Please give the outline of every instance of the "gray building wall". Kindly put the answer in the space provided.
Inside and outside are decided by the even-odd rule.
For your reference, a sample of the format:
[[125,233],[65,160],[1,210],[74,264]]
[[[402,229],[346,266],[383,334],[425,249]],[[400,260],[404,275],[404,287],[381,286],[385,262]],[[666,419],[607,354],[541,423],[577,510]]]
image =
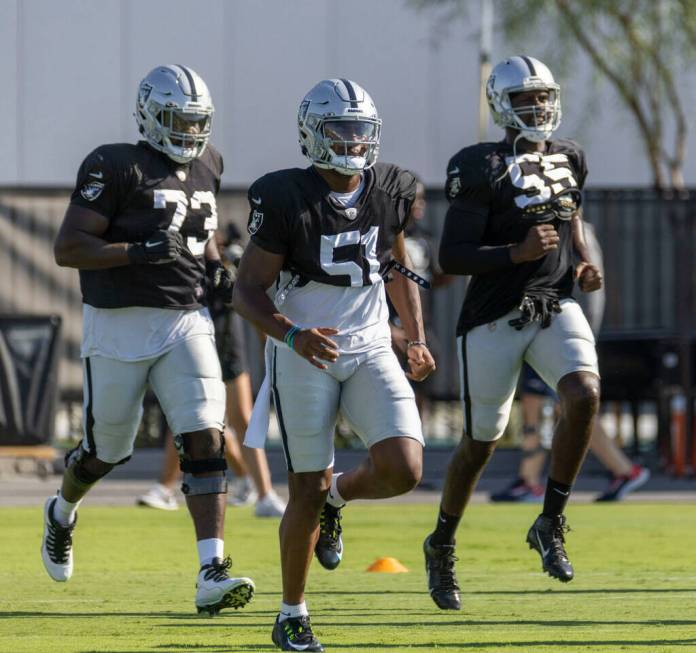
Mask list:
[[[0,97],[0,152],[0,185],[69,186],[84,155],[102,142],[134,141],[137,137],[132,111],[138,80],[159,63],[188,63],[208,81],[217,107],[213,139],[226,159],[225,187],[243,187],[269,169],[304,164],[296,143],[295,113],[303,93],[322,77],[345,76],[359,82],[373,95],[384,121],[382,157],[414,169],[431,185],[441,185],[447,160],[461,146],[476,141],[478,95],[477,2],[471,1],[470,21],[452,22],[444,32],[439,15],[414,11],[401,0],[211,0],[1,0],[0,5],[0,77],[5,85]],[[647,185],[652,180],[639,141],[624,110],[608,88],[599,93],[593,87],[588,66],[581,60],[557,75],[564,89],[564,121],[559,134],[579,138],[587,150],[591,185]],[[696,184],[696,147],[691,147],[686,169],[687,186]],[[498,38],[494,45],[494,61],[516,52]],[[525,53],[543,58],[542,46],[535,43]],[[497,139],[500,133],[491,125],[489,135]]]

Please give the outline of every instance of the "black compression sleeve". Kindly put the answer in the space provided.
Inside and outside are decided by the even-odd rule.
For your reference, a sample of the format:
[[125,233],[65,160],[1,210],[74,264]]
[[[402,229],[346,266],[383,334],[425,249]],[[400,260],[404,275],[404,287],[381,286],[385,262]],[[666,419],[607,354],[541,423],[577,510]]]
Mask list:
[[451,274],[472,275],[490,272],[512,266],[513,264],[510,258],[510,245],[496,246],[485,246],[481,244],[487,221],[487,212],[482,211],[478,206],[467,207],[462,201],[455,201],[449,208],[447,213],[439,250],[439,262],[443,272]]

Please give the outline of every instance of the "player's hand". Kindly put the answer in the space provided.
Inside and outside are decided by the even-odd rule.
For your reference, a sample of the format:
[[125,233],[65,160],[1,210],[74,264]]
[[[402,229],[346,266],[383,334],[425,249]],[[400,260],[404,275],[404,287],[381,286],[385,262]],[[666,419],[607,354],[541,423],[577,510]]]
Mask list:
[[426,345],[411,345],[407,350],[408,365],[410,371],[405,374],[410,379],[416,381],[423,381],[437,368],[434,360]]
[[510,255],[512,262],[516,264],[528,261],[536,260],[541,258],[551,251],[557,249],[560,239],[558,233],[551,224],[546,223],[532,226],[529,230],[524,240],[511,248]]
[[603,275],[597,266],[588,262],[582,262],[577,265],[575,272],[575,277],[582,292],[592,292],[601,289],[603,282]]
[[185,246],[183,238],[179,231],[159,230],[150,235],[144,242],[128,244],[127,253],[129,259],[132,264],[165,264],[173,262],[180,256]]
[[328,366],[320,361],[335,362],[339,356],[337,344],[327,336],[335,335],[338,333],[338,329],[320,327],[319,328],[303,329],[295,334],[293,346],[294,351],[307,360],[313,365],[320,369],[326,369]]
[[235,274],[229,269],[224,266],[220,261],[208,261],[206,265],[206,273],[209,280],[211,291],[213,296],[227,306],[231,305],[234,286],[236,278]]

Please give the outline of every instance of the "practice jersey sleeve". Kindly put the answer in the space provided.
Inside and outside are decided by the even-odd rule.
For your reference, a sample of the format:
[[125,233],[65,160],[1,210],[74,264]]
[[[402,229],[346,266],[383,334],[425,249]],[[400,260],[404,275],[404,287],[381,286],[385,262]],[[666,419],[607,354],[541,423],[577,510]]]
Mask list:
[[394,175],[393,194],[398,221],[398,225],[396,233],[402,232],[408,224],[413,204],[415,200],[417,187],[417,181],[415,176],[411,171],[395,168]]
[[123,197],[127,190],[127,173],[119,165],[114,163],[106,148],[101,147],[90,153],[84,160],[79,169],[75,186],[71,196],[71,203],[94,211],[109,219],[113,218],[119,211]]
[[280,206],[268,184],[263,183],[263,179],[253,183],[248,192],[248,198],[250,209],[247,228],[251,241],[262,249],[275,254],[285,254],[289,251],[290,237],[290,232],[286,215]]
[[456,155],[448,162],[445,189],[446,196],[451,206],[458,208],[462,208],[467,211],[487,215],[492,197],[492,191],[486,170],[487,160],[484,152],[479,152],[475,148],[467,148]]

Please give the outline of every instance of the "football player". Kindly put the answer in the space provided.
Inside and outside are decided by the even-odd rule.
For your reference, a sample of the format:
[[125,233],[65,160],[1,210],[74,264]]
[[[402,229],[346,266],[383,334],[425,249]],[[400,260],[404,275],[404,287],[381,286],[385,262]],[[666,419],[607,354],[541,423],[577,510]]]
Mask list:
[[[581,192],[587,173],[584,154],[574,141],[550,140],[561,121],[560,88],[544,63],[527,56],[514,56],[495,66],[487,82],[487,97],[495,122],[506,131],[501,142],[481,143],[462,149],[448,163],[446,189],[449,205],[438,255],[444,272],[472,276],[457,326],[461,387],[465,424],[463,437],[450,462],[435,530],[425,540],[424,547],[430,594],[440,609],[460,609],[459,589],[454,571],[455,531],[477,481],[506,426],[522,362],[526,361],[560,397],[561,416],[554,434],[550,467],[542,512],[528,531],[527,543],[541,555],[543,570],[563,582],[572,580],[574,572],[563,545],[568,528],[563,512],[587,448],[599,400],[599,380],[594,337],[580,306],[570,297],[575,280],[584,293],[601,288],[602,274],[591,261],[584,237],[580,206]],[[580,262],[573,266],[574,250]]]
[[[273,642],[283,650],[323,651],[313,634],[303,593],[313,550],[323,567],[334,570],[342,560],[341,509],[348,500],[391,497],[411,490],[421,477],[423,437],[413,392],[391,348],[383,270],[394,260],[408,266],[403,231],[416,190],[414,175],[396,166],[377,162],[381,124],[374,102],[365,90],[348,79],[332,79],[319,82],[304,98],[297,113],[301,150],[313,164],[305,169],[286,169],[262,176],[249,189],[251,239],[240,264],[234,295],[236,309],[269,336],[267,351],[267,377],[273,393],[288,470],[290,498],[280,529],[283,599],[273,632]],[[409,376],[422,380],[436,367],[426,345],[417,285],[398,273],[386,286],[408,336]],[[342,474],[333,474],[335,423],[339,411],[370,450],[367,459],[357,468]],[[257,398],[252,423],[258,413],[268,410],[268,402]],[[275,284],[274,300],[266,293]]]
[[172,429],[184,476],[182,488],[194,523],[200,562],[195,603],[198,611],[213,614],[226,607],[242,607],[251,599],[255,586],[250,579],[229,577],[230,561],[222,553],[226,487],[222,432],[226,399],[209,312],[202,304],[206,275],[217,293],[231,299],[231,276],[224,270],[212,236],[217,225],[216,198],[223,166],[220,154],[209,144],[214,107],[203,79],[187,66],[169,65],[155,68],[139,83],[135,115],[143,140],[135,144],[109,144],[96,148],[83,162],[54,248],[57,265],[78,268],[84,305],[84,328],[81,352],[84,362],[84,438],[66,457],[66,468],[60,492],[45,502],[42,558],[47,572],[55,581],[67,581],[73,572],[73,538],[79,504],[89,489],[115,466],[130,459],[147,385],[152,388]]

